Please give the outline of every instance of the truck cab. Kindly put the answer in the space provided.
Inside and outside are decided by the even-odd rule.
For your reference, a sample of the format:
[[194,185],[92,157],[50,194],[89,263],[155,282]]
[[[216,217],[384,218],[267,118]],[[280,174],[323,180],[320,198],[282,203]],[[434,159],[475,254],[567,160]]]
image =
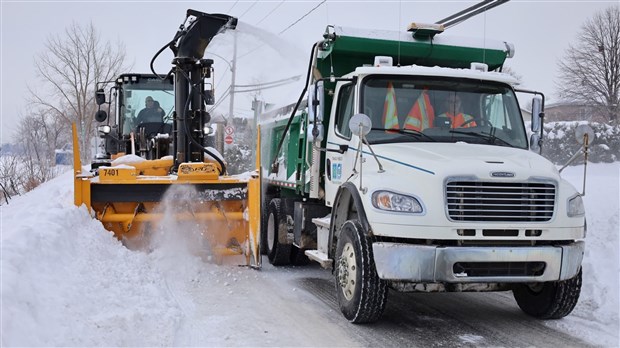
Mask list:
[[[377,155],[388,166],[394,163],[394,159],[386,156],[409,157],[416,163],[420,163],[423,157],[435,162],[441,154],[429,152],[440,145],[452,160],[463,143],[491,145],[519,149],[528,149],[528,140],[517,99],[511,85],[515,82],[510,76],[497,73],[491,74],[469,69],[459,69],[416,67],[401,68],[391,67],[364,67],[345,77],[360,83],[340,82],[336,88],[336,102],[332,109],[327,134],[328,141],[326,147],[334,149],[344,146],[355,149],[358,145],[349,127],[351,116],[360,113],[366,114],[373,124],[365,139],[381,153],[386,151],[386,155]],[[325,187],[327,204],[331,205],[339,186],[347,179],[346,174],[351,172],[353,163],[344,163],[342,154],[328,151],[326,155],[326,176]],[[419,153],[398,153],[409,148],[427,148]],[[424,173],[429,170],[418,167],[417,171]]]

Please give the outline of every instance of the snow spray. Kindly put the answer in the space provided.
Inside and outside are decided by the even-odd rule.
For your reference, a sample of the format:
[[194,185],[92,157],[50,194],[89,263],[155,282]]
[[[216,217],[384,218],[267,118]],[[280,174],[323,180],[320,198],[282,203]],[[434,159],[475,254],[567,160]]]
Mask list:
[[149,248],[156,259],[160,261],[164,268],[176,272],[191,272],[195,274],[204,264],[201,260],[209,259],[210,248],[205,234],[207,226],[202,225],[192,218],[181,219],[177,217],[192,215],[195,204],[192,197],[196,196],[196,189],[190,185],[171,185],[166,192],[156,211],[163,216],[159,222],[150,224],[149,231],[145,231],[149,236]]

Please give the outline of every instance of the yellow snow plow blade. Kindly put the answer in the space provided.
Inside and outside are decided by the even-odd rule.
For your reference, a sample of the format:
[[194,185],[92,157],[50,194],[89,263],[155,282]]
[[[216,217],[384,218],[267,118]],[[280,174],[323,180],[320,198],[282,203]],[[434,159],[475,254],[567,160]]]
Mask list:
[[133,245],[148,242],[155,233],[190,234],[201,237],[203,251],[219,260],[226,255],[244,255],[247,266],[260,267],[259,229],[260,223],[260,173],[243,176],[219,176],[216,163],[181,163],[176,175],[167,174],[174,163],[171,157],[157,160],[144,160],[99,168],[99,176],[82,170],[75,125],[73,126],[75,204],[79,206],[84,204],[95,217],[102,222],[103,226],[121,240]]

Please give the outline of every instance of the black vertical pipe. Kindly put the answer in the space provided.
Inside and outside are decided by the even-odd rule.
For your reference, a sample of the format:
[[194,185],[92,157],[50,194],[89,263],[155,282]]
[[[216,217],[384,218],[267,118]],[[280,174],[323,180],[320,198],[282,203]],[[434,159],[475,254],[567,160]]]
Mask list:
[[189,115],[191,119],[189,131],[192,133],[187,135],[198,140],[201,145],[203,146],[199,147],[196,144],[190,143],[191,162],[203,162],[203,148],[204,148],[202,129],[203,125],[202,119],[203,99],[201,87],[202,85],[202,76],[201,74],[202,70],[199,64],[194,63],[191,67],[190,74],[191,82],[193,91],[191,95],[192,100],[191,101],[190,113]]
[[188,153],[189,149],[187,145],[188,141],[188,136],[185,131],[186,128],[184,124],[188,115],[186,113],[186,104],[189,93],[189,82],[186,77],[186,65],[191,63],[193,59],[189,58],[176,58],[173,62],[175,65],[175,85],[174,83],[175,92],[176,130],[177,128],[176,140],[177,146],[175,160],[175,169],[177,169],[179,164],[185,162],[189,162],[189,158]]

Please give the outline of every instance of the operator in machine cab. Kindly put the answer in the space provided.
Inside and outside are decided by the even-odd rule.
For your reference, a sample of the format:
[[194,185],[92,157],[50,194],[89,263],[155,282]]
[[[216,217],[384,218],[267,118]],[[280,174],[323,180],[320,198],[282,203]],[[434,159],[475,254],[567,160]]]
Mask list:
[[464,112],[461,99],[457,92],[450,92],[446,97],[444,101],[444,112],[437,118],[449,121],[451,128],[466,128],[473,127],[477,126],[474,116],[468,114]]
[[145,98],[145,108],[140,111],[138,115],[136,120],[136,124],[139,125],[143,123],[163,123],[163,118],[165,114],[163,110],[160,106],[158,102],[154,100],[150,95]]

